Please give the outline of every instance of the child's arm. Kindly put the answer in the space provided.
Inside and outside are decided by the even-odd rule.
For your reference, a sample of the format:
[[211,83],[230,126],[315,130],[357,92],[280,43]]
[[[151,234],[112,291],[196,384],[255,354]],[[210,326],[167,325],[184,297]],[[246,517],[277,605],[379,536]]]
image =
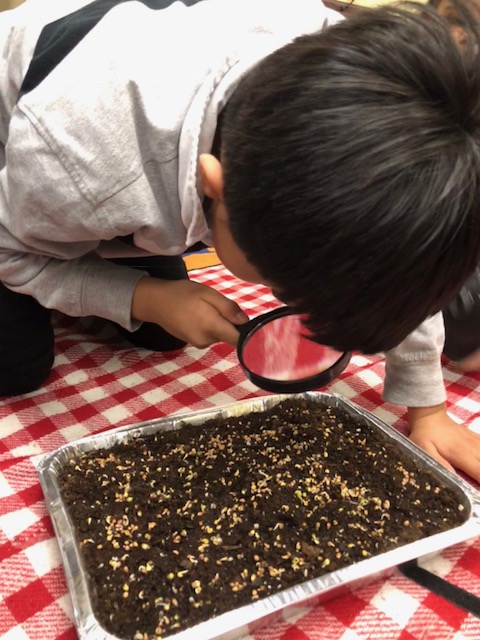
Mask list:
[[446,394],[441,363],[441,356],[444,340],[443,315],[439,313],[426,321],[397,347],[386,354],[386,375],[384,393],[384,399],[393,403],[408,406],[408,410],[411,440],[450,469],[457,468],[480,482],[480,437],[465,427],[454,422],[446,412]]
[[442,314],[438,313],[434,316],[428,318],[399,345],[385,354],[386,360],[386,376],[383,396],[386,401],[410,407],[428,407],[440,405],[445,402],[446,397],[441,360],[445,334]]

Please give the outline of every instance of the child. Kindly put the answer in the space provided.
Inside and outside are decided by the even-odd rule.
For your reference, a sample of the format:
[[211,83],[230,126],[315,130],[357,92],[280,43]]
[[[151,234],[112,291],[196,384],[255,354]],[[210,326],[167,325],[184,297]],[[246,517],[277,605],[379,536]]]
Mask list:
[[386,399],[416,407],[411,410],[412,437],[446,464],[453,464],[480,480],[480,438],[453,423],[446,414],[436,328],[441,334],[438,312],[455,295],[477,264],[480,251],[479,219],[480,181],[480,91],[477,46],[458,51],[445,23],[427,8],[380,10],[345,21],[318,0],[206,0],[195,2],[97,0],[89,5],[30,1],[3,20],[4,59],[0,82],[0,139],[5,146],[0,193],[0,355],[0,392],[5,395],[25,392],[43,383],[54,360],[50,308],[75,316],[95,315],[114,321],[129,333],[132,343],[163,350],[188,342],[201,348],[221,339],[235,345],[238,335],[235,325],[247,320],[238,306],[210,288],[188,281],[178,256],[197,241],[212,242],[225,266],[240,278],[269,285],[279,297],[309,317],[308,326],[318,340],[342,350],[391,351],[387,366]]

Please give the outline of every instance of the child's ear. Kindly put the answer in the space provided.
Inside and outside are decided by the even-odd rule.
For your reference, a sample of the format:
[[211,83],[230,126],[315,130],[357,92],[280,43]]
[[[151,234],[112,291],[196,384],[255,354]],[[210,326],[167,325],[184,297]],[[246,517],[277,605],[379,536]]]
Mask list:
[[223,173],[220,161],[214,156],[210,154],[201,154],[199,158],[199,165],[203,191],[206,196],[213,200],[222,200],[223,194]]

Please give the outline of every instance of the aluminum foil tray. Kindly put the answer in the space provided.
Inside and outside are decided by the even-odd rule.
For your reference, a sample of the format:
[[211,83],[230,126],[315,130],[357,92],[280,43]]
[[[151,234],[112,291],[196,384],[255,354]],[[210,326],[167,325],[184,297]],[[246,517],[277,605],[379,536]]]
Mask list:
[[443,549],[454,544],[476,537],[480,534],[480,494],[466,482],[443,467],[402,435],[372,414],[360,408],[338,395],[318,392],[290,395],[275,395],[238,402],[227,406],[181,414],[119,428],[94,436],[84,438],[63,446],[43,458],[38,465],[38,474],[59,544],[73,606],[75,622],[80,640],[117,640],[117,637],[106,631],[98,622],[91,607],[87,578],[83,569],[79,546],[76,541],[73,527],[59,489],[58,476],[61,469],[71,459],[93,449],[106,449],[123,441],[159,431],[181,428],[182,423],[200,424],[212,418],[225,418],[268,409],[287,397],[310,398],[322,405],[342,409],[358,419],[376,427],[410,457],[415,460],[417,468],[427,470],[436,478],[458,493],[459,503],[464,505],[465,523],[450,530],[430,536],[356,563],[318,578],[309,580],[271,596],[223,614],[185,630],[168,636],[168,640],[233,640],[263,625],[270,624],[278,617],[288,618],[299,608],[309,607],[376,579],[389,575],[399,564]]

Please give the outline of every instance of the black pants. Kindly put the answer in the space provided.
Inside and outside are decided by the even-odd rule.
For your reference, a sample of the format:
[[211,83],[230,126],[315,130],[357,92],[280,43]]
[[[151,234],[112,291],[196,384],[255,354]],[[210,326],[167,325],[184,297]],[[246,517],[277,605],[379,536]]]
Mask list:
[[[52,312],[44,308],[32,297],[12,292],[0,283],[0,396],[11,396],[26,393],[39,387],[48,377],[54,361],[54,337],[51,319]],[[183,259],[179,256],[154,256],[156,257],[117,259],[112,262],[147,271],[153,277],[172,280],[189,279]],[[169,351],[181,348],[186,344],[165,331],[157,325],[150,323],[145,323],[133,334],[120,327],[119,330],[128,342],[136,346],[143,347],[157,351]]]
[[455,299],[451,302],[443,312],[446,334],[444,352],[449,359],[459,361],[464,359],[480,348],[480,268],[477,268],[476,272],[471,276]]

